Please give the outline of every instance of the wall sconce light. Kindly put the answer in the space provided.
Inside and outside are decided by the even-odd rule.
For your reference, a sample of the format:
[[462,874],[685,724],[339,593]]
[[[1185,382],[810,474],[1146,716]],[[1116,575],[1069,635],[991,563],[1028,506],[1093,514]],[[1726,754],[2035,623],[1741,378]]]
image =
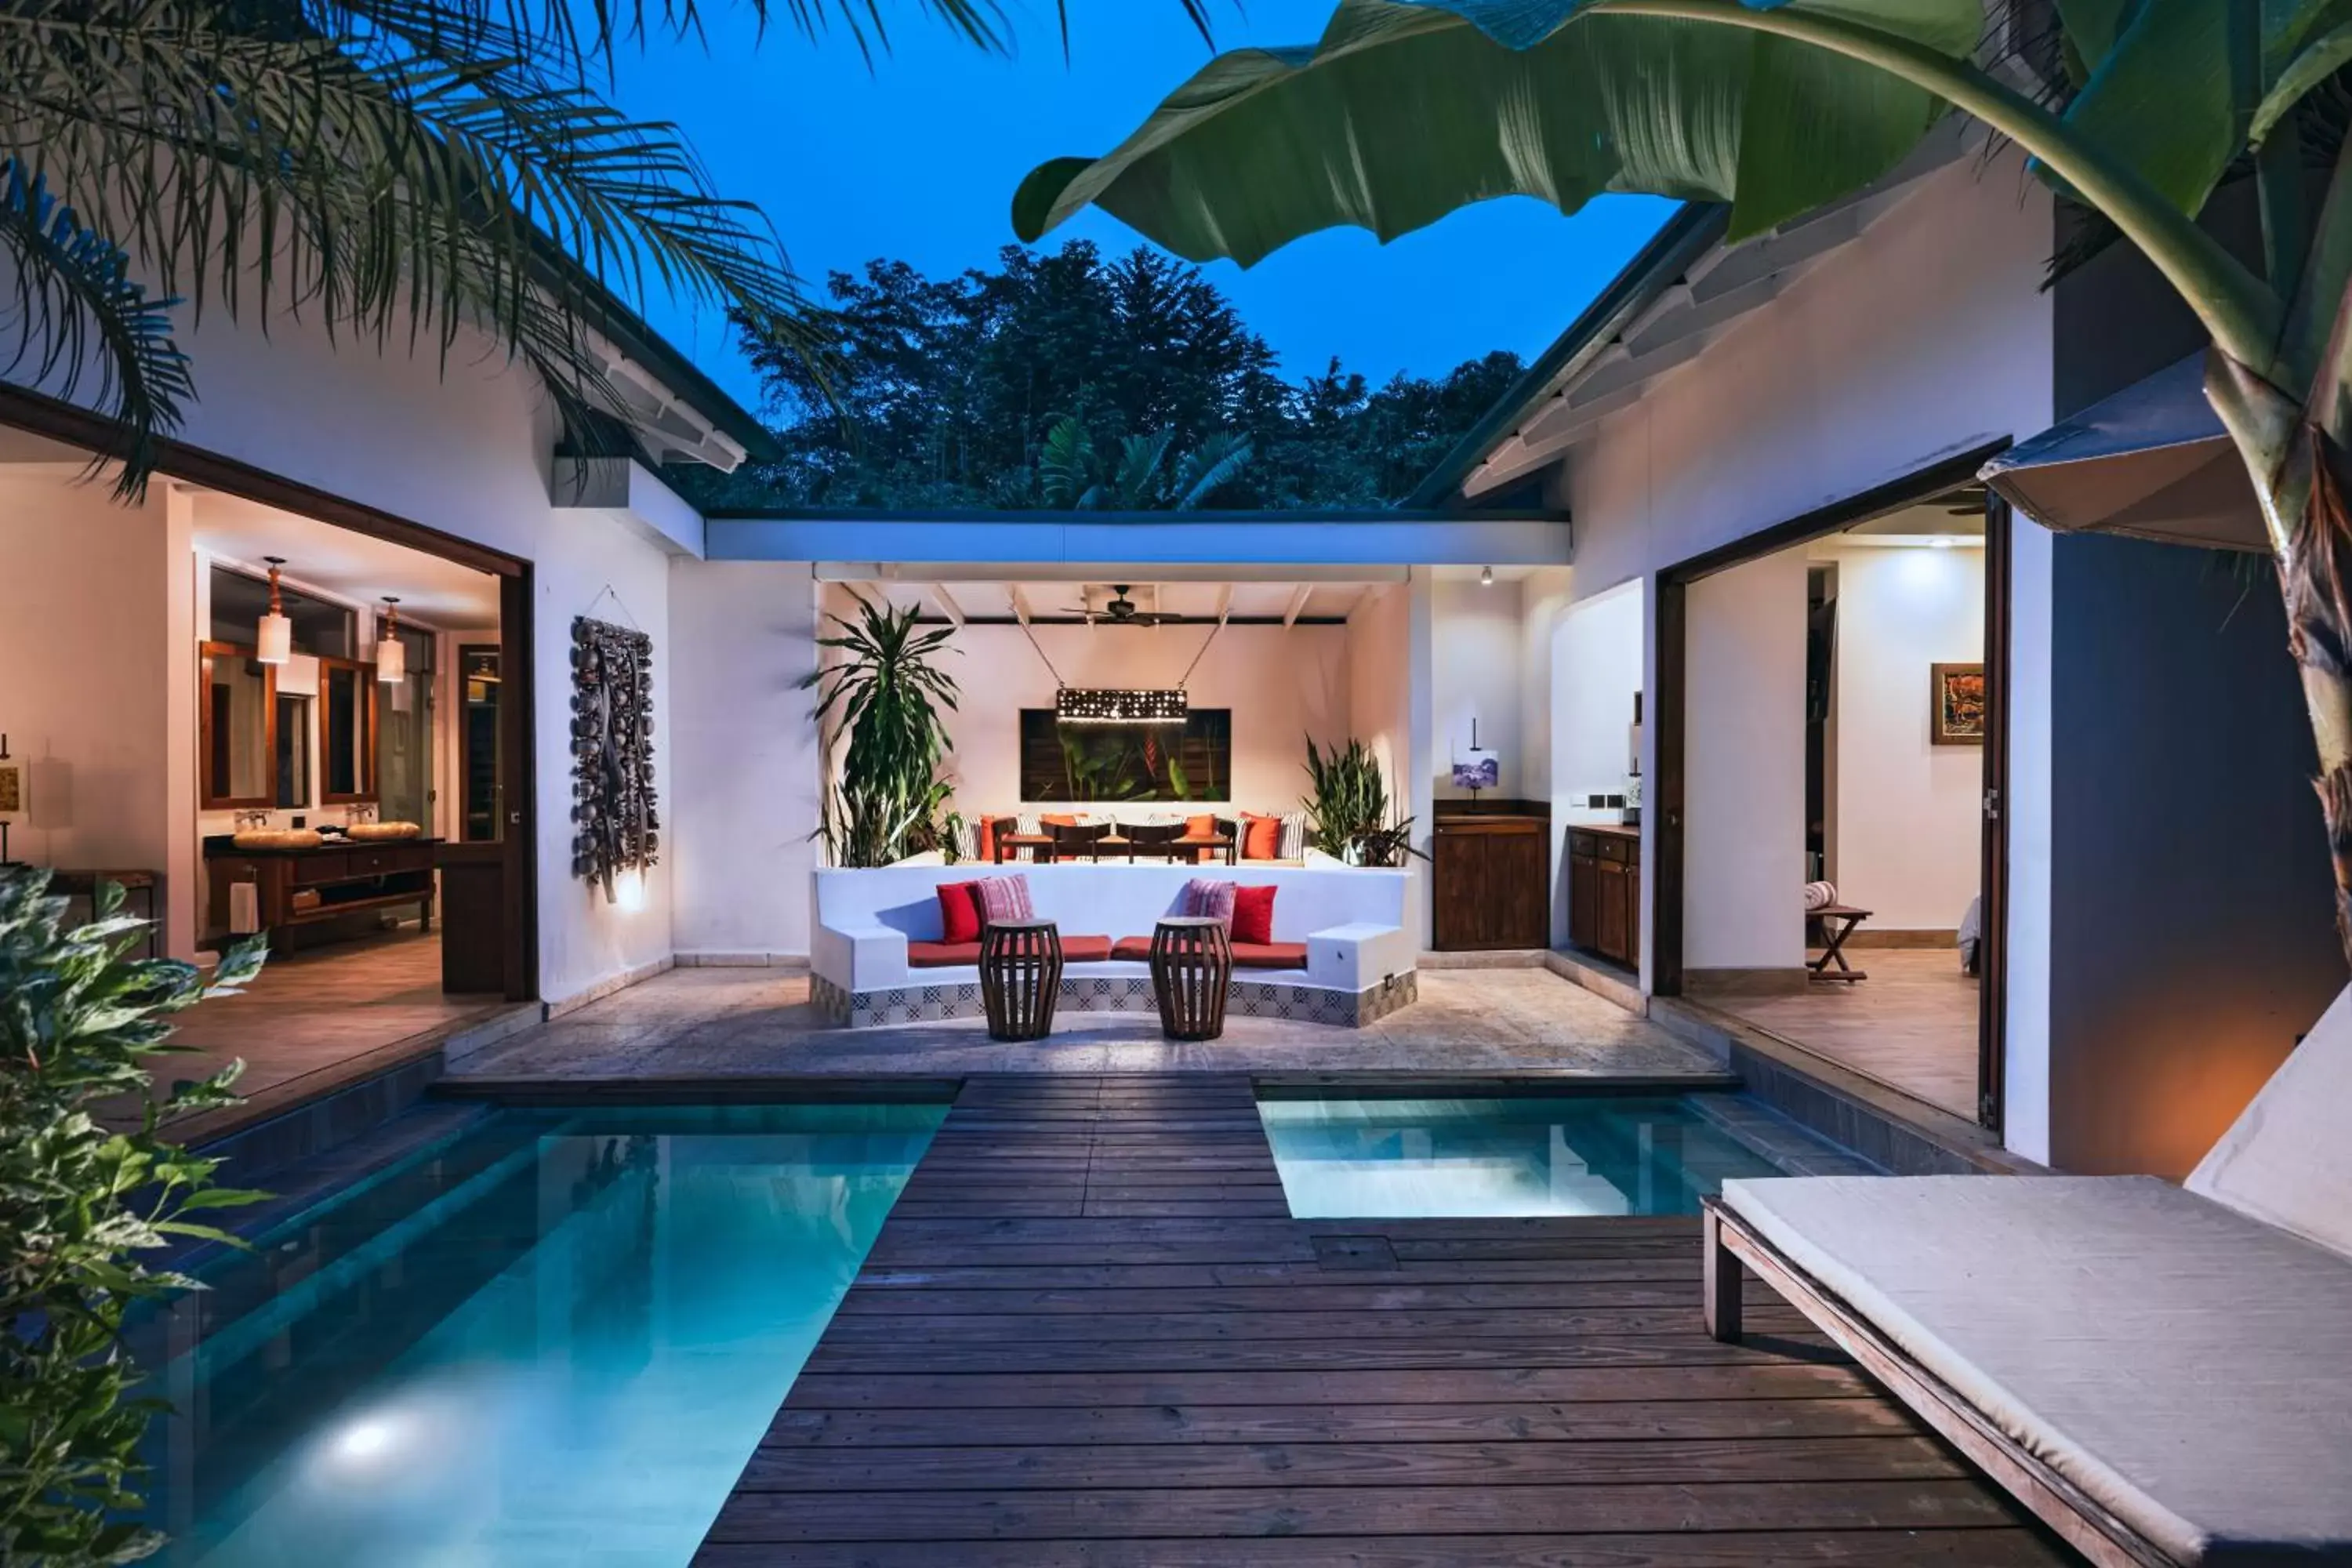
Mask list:
[[1495,575],[1491,565],[1483,566],[1479,581],[1482,586],[1491,586],[1495,581]]
[[268,566],[269,598],[267,612],[257,621],[255,659],[258,663],[276,666],[287,663],[291,655],[291,622],[283,611],[280,585],[280,571],[285,558],[269,556],[264,558]]
[[617,908],[624,912],[633,913],[642,911],[646,904],[646,879],[642,869],[628,868],[615,878],[614,900]]
[[377,677],[380,681],[392,682],[404,680],[405,677],[404,647],[398,638],[397,606],[398,597],[384,595],[384,602],[390,606],[375,646]]

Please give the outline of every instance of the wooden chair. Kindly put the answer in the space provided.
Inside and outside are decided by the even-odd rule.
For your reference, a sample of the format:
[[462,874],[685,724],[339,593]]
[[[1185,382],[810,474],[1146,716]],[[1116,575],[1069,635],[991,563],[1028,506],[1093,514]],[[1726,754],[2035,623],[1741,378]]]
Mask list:
[[1128,826],[1124,831],[1130,860],[1139,858],[1171,858],[1177,853],[1172,843],[1185,833],[1184,824],[1139,824]]
[[1100,841],[1110,834],[1110,824],[1047,824],[1047,831],[1054,841],[1054,856],[1056,860],[1084,858],[1098,861],[1100,858]]

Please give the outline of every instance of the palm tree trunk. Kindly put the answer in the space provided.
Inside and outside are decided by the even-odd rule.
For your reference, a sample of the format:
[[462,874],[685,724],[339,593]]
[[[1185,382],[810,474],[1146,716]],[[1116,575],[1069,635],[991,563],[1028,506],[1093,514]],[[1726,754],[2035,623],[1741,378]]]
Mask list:
[[2299,399],[2216,349],[2208,361],[2207,391],[2246,465],[2261,502],[2280,579],[2289,633],[2316,746],[2317,770],[2314,784],[2322,809],[2335,879],[2338,939],[2352,962],[2352,453],[2347,452],[2341,431],[2352,393],[2334,368],[2323,374],[2312,397]]

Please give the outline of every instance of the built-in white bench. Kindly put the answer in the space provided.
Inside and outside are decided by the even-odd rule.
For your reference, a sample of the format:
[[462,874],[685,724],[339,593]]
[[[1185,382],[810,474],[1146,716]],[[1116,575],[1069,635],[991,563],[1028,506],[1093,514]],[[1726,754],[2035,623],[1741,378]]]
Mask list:
[[[982,1016],[976,963],[943,961],[938,886],[1002,873],[1025,876],[1037,917],[1055,921],[1068,949],[1081,937],[1149,940],[1159,919],[1176,912],[1183,886],[1196,877],[1274,888],[1273,951],[1238,951],[1229,1012],[1360,1027],[1415,999],[1417,944],[1406,931],[1411,870],[1270,865],[1220,866],[1065,863],[1019,866],[901,865],[871,869],[819,869],[813,878],[812,966],[814,998],[835,1019],[858,1027]],[[1147,963],[1137,957],[1073,961],[1066,964],[1059,1005],[1076,1011],[1155,1011]]]
[[2150,1177],[1780,1178],[1729,1181],[1707,1216],[1707,1318],[1719,1338],[1739,1334],[1739,1276],[1751,1269],[1802,1310],[1898,1396],[2099,1565],[2352,1563],[2352,1143],[2344,1124],[2352,1099],[2352,992],[2336,1004],[2181,1187]]

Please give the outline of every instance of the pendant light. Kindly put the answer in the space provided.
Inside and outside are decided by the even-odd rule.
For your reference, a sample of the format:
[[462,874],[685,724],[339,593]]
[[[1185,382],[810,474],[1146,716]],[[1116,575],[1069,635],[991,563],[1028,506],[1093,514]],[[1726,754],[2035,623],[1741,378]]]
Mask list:
[[280,571],[285,558],[268,556],[269,597],[267,613],[257,621],[255,657],[257,663],[281,667],[289,662],[291,655],[291,622],[283,611],[280,589]]
[[389,607],[376,642],[375,658],[379,681],[394,682],[405,679],[404,645],[398,638],[397,606],[398,597],[385,595],[383,598]]

